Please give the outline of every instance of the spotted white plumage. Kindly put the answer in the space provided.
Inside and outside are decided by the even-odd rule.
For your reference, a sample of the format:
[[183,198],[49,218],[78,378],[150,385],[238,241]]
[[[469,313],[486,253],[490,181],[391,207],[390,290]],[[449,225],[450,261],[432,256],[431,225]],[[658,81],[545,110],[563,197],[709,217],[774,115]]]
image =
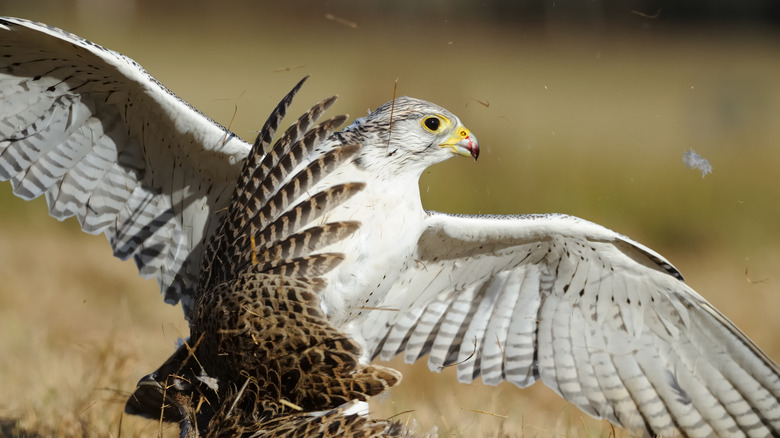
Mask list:
[[[454,115],[434,104],[403,97],[380,108],[332,137],[321,152],[333,145],[359,143],[363,145],[353,164],[338,169],[320,183],[321,187],[346,182],[367,183],[366,189],[329,213],[321,221],[360,221],[358,232],[325,250],[346,254],[345,262],[325,276],[329,286],[322,292],[322,305],[332,323],[358,339],[369,356],[386,359],[402,353],[409,362],[427,355],[432,370],[457,363],[459,380],[470,381],[481,376],[488,385],[507,380],[524,387],[539,379],[586,412],[634,430],[662,436],[780,436],[780,369],[745,335],[684,282],[675,268],[656,252],[599,225],[565,215],[491,216],[458,216],[423,211],[417,181],[426,167],[456,155],[478,155],[476,140]],[[187,299],[197,279],[203,239],[215,229],[249,146],[169,93],[131,60],[60,31],[15,19],[0,20],[0,93],[13,110],[0,114],[0,177],[11,179],[18,194],[27,198],[46,193],[56,218],[76,214],[87,232],[106,232],[117,255],[134,255],[143,273],[157,276],[168,299]],[[144,226],[152,222],[159,226],[151,232]]]

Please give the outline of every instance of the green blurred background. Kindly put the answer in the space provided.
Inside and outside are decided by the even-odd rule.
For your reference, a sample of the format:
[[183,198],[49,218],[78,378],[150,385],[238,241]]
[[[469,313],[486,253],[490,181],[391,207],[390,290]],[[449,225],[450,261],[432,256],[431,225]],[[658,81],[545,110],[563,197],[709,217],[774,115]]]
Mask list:
[[[75,0],[71,1],[0,1],[0,14],[37,20],[60,27],[135,59],[172,91],[243,138],[251,139],[279,98],[304,75],[312,75],[291,113],[329,95],[341,95],[334,111],[358,116],[392,98],[396,80],[398,93],[433,101],[453,111],[478,137],[483,151],[478,162],[458,158],[429,170],[420,182],[425,208],[458,213],[568,213],[594,221],[628,235],[666,255],[686,276],[688,282],[754,338],[776,361],[780,356],[780,145],[780,2],[688,2],[682,6],[673,1],[579,2],[378,2],[180,1],[176,2]],[[177,330],[186,332],[176,310],[160,303],[154,282],[135,280],[133,264],[114,262],[102,237],[84,238],[75,223],[58,224],[47,216],[44,201],[26,203],[12,197],[9,184],[1,184],[0,197],[0,308],[2,352],[45,363],[41,352],[55,349],[64,333],[89,346],[88,355],[108,330],[122,339],[132,338],[142,352],[149,344],[138,327],[176,326],[128,375],[151,370],[169,351]],[[682,154],[691,147],[712,163],[713,173],[707,177],[682,165]],[[0,372],[24,379],[7,357]],[[115,384],[129,391],[135,382],[120,378]],[[120,316],[111,316],[117,300],[123,302]],[[15,338],[14,333],[40,333],[40,343],[25,334]],[[103,314],[105,321],[71,315]],[[27,343],[38,346],[28,353],[21,352]],[[120,328],[116,320],[126,321],[128,334]]]

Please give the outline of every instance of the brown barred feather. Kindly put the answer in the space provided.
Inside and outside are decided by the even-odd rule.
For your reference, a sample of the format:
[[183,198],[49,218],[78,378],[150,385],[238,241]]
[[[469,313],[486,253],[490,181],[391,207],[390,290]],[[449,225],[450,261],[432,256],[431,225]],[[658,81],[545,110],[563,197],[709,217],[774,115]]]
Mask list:
[[[336,148],[315,159],[283,185],[281,184],[302,161],[320,143],[344,120],[344,116],[332,118],[305,134],[302,139],[299,131],[310,127],[336,99],[330,98],[313,107],[285,133],[284,142],[280,140],[271,152],[286,151],[285,156],[277,156],[269,161],[267,153],[256,170],[246,167],[242,171],[242,184],[237,185],[233,203],[225,221],[207,244],[199,282],[199,290],[206,289],[213,284],[226,280],[237,271],[235,264],[238,260],[229,254],[236,248],[245,248],[237,238],[246,231],[249,223],[249,237],[264,229],[268,222],[276,220],[286,211],[287,207],[331,171],[344,162],[359,150],[359,146],[345,146]],[[286,214],[286,219],[304,213],[309,217],[316,216],[305,209],[318,207],[314,201],[305,201]],[[347,185],[345,191],[338,194],[348,197],[362,189],[363,185]],[[253,148],[247,160],[257,162],[256,156],[263,152],[259,146],[263,142],[257,142],[258,146]],[[283,100],[277,107],[276,112],[283,113],[284,106],[290,104]],[[310,198],[330,200],[334,197],[326,194]],[[275,128],[277,122],[271,123],[274,114],[265,124]],[[300,226],[288,231],[287,235],[300,230]],[[265,170],[261,169],[264,164],[271,166]],[[251,178],[246,178],[245,174],[252,174]],[[274,197],[269,200],[269,193]]]
[[290,176],[344,118],[333,118],[306,132],[335,98],[321,102],[297,121],[267,154],[262,154],[300,84],[276,108],[261,132],[246,163],[225,222],[209,242],[197,296],[190,318],[191,339],[154,373],[142,379],[126,407],[127,412],[181,424],[183,437],[242,436],[273,437],[390,437],[410,436],[405,428],[394,422],[371,420],[344,411],[354,401],[364,401],[401,381],[401,373],[386,367],[360,364],[361,349],[359,344],[331,325],[320,307],[319,292],[326,284],[320,277],[344,260],[342,253],[314,253],[353,234],[360,224],[353,221],[328,223],[303,229],[305,225],[318,219],[365,187],[362,182],[332,186],[300,201],[307,191],[357,152],[360,146],[340,146],[313,159],[304,169]]
[[230,205],[230,211],[235,212],[239,210],[239,205],[245,204],[248,200],[244,197],[251,192],[240,188],[250,188],[253,175],[258,167],[260,162],[266,155],[272,140],[294,97],[308,78],[308,76],[299,81],[293,88],[278,104],[266,121],[257,136],[250,152],[243,164],[237,187],[233,194]]

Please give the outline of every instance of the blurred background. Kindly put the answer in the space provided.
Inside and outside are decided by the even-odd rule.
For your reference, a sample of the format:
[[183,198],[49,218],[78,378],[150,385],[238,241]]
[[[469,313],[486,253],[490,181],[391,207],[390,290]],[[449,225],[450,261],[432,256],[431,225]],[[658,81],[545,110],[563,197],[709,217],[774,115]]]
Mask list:
[[[432,101],[452,110],[479,138],[482,150],[479,162],[456,159],[430,169],[420,183],[427,209],[461,213],[567,213],[594,221],[636,239],[665,255],[697,290],[738,325],[776,361],[780,360],[780,197],[780,3],[767,1],[693,1],[682,3],[669,0],[561,2],[555,1],[333,1],[329,2],[62,0],[24,2],[0,0],[0,15],[17,16],[57,26],[135,59],[173,92],[249,141],[279,99],[304,75],[312,75],[291,111],[293,115],[326,96],[340,94],[335,111],[357,117],[391,99],[396,92]],[[75,220],[60,223],[48,217],[44,200],[21,202],[6,183],[0,185],[0,392],[0,434],[118,436],[177,435],[154,422],[121,416],[124,401],[139,377],[156,368],[174,349],[175,340],[188,334],[180,309],[163,304],[154,282],[138,279],[134,264],[113,259],[104,237],[82,235]],[[442,436],[627,436],[581,413],[538,384],[522,391],[508,384],[494,388],[457,384],[452,369],[433,376],[423,363],[408,367],[396,361],[406,381],[373,404],[375,413],[408,422],[415,418],[422,431],[437,425]],[[706,176],[683,165],[682,154],[691,148],[711,162],[712,174]]]

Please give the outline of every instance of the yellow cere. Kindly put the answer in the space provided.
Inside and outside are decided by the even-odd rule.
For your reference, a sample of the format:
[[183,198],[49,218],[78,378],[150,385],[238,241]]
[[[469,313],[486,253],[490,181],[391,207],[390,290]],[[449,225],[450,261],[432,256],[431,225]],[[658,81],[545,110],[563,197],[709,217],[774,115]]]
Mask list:
[[453,153],[464,156],[471,156],[470,151],[463,148],[460,148],[458,144],[461,140],[465,139],[470,136],[470,131],[466,128],[460,125],[452,136],[448,138],[446,142],[440,144],[439,146],[445,148],[452,148]]

